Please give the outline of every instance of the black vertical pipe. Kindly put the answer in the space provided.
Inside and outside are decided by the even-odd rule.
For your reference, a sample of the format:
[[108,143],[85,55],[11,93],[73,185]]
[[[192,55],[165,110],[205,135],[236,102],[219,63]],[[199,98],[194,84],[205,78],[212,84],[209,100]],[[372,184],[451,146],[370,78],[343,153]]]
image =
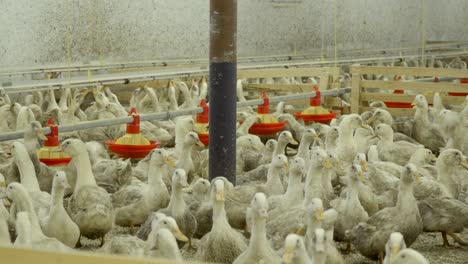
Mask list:
[[209,114],[209,175],[210,179],[220,176],[224,176],[235,185],[236,179],[236,93],[237,61],[236,47],[237,37],[237,0],[210,0],[210,81],[209,104],[210,109]]

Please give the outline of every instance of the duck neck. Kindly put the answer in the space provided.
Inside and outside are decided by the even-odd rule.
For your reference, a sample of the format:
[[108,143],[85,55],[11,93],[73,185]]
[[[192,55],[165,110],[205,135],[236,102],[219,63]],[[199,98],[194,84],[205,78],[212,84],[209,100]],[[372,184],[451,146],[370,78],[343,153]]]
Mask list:
[[27,153],[23,153],[25,154],[20,156],[22,157],[15,157],[15,162],[19,171],[20,175],[20,180],[23,185],[27,190],[31,192],[40,191],[40,189],[36,174],[34,165],[32,161]]
[[452,198],[456,196],[457,190],[457,185],[453,180],[451,176],[455,174],[455,167],[445,166],[447,165],[441,164],[437,164],[437,169],[438,181],[445,186],[449,194]]
[[266,185],[267,185],[269,190],[272,190],[272,188],[282,188],[284,193],[284,188],[281,181],[280,176],[281,168],[276,167],[272,164],[270,164],[267,175],[267,180]]
[[338,140],[338,144],[351,144],[353,141],[353,133],[352,129],[349,124],[343,123],[342,122],[339,126],[339,133]]
[[322,227],[322,221],[316,218],[315,216],[316,215],[310,217],[307,227],[306,236],[306,237],[311,238],[315,235],[315,230]]
[[309,203],[311,199],[317,197],[317,198],[321,198],[322,187],[321,183],[323,170],[322,166],[318,166],[314,164],[311,164],[308,171],[306,179],[305,188],[305,202]]
[[159,164],[155,164],[154,162],[150,162],[150,164],[148,168],[148,174],[147,176],[148,180],[148,184],[151,190],[151,193],[160,193],[161,190],[166,187],[164,182],[162,178],[163,176],[163,165]]
[[79,189],[80,188],[87,185],[97,186],[91,167],[91,165],[88,153],[85,151],[80,154],[72,158],[75,160],[74,164],[76,167],[77,172],[77,176],[75,188],[74,192],[76,193]]
[[400,210],[404,210],[408,208],[413,208],[409,207],[413,205],[417,202],[416,201],[413,194],[413,187],[412,183],[406,183],[402,182],[400,185],[398,197],[396,207]]
[[303,193],[300,189],[301,181],[301,175],[300,175],[296,172],[292,172],[289,176],[287,190],[285,194],[285,200],[288,202],[301,201],[303,198]]
[[60,186],[54,186],[54,188],[52,190],[52,195],[51,193],[52,199],[52,205],[56,207],[63,207],[63,200],[65,189],[64,187]]
[[284,140],[279,140],[277,144],[276,148],[273,154],[273,158],[274,157],[277,155],[281,154],[285,154],[285,152],[288,142]]
[[194,145],[192,144],[187,143],[183,143],[182,149],[181,150],[179,162],[184,162],[190,160],[191,160],[191,155],[192,149]]
[[171,197],[168,207],[170,210],[174,218],[175,217],[181,215],[184,213],[186,205],[184,200],[183,197],[183,193],[182,188],[177,186],[173,186],[172,190]]
[[260,217],[256,216],[258,217],[255,217],[254,222],[252,228],[252,234],[249,246],[252,247],[252,248],[254,252],[259,251],[261,251],[263,247],[264,247],[269,244],[268,243],[266,235],[266,218]]
[[224,205],[224,201],[215,201],[213,204],[213,228],[219,226],[224,226],[229,225],[226,215],[225,207]]
[[313,141],[309,138],[306,138],[305,135],[302,139],[298,148],[297,156],[302,158],[306,160],[309,158],[309,148]]
[[358,184],[355,182],[351,180],[351,182],[350,182],[346,197],[347,201],[347,202],[352,203],[360,203],[359,199],[358,190]]
[[422,106],[420,107],[416,107],[415,116],[415,120],[418,121],[422,122],[424,124],[428,124],[429,122],[428,114],[428,110],[427,106]]

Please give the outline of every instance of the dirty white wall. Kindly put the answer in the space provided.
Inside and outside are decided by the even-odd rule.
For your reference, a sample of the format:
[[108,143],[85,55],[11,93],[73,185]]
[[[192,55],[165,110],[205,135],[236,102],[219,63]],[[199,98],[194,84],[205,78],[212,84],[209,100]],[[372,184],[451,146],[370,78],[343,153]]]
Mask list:
[[[175,58],[206,58],[208,53],[209,0],[25,0],[0,0],[0,67],[67,64],[67,37],[71,38],[70,52],[72,63],[88,63],[92,61],[132,61]],[[468,40],[468,0],[303,0],[296,4],[281,6],[273,4],[271,0],[238,0],[238,56],[249,56],[300,53],[323,50],[332,54],[334,49],[334,22],[336,21],[337,45],[339,50],[352,49],[373,49],[396,48],[420,45],[422,2],[425,1],[425,39],[430,40]],[[67,19],[67,2],[69,9],[69,18]]]

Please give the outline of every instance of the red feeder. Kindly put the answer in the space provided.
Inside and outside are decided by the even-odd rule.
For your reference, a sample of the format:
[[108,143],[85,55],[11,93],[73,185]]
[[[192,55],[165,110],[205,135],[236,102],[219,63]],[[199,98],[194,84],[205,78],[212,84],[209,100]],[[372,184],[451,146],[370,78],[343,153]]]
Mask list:
[[40,161],[48,166],[63,166],[67,165],[71,161],[71,157],[67,154],[62,151],[60,151],[59,142],[58,126],[54,123],[54,119],[50,118],[48,121],[48,126],[51,130],[50,134],[46,135],[47,139],[44,143],[44,147],[41,148],[38,152],[38,157]]
[[262,92],[261,98],[265,101],[263,104],[258,106],[257,111],[257,115],[261,122],[257,122],[252,125],[249,130],[249,133],[257,135],[273,135],[280,131],[284,129],[285,125],[285,122],[278,122],[278,120],[270,114],[269,99],[266,92]]
[[203,108],[203,112],[196,115],[195,131],[197,132],[200,140],[205,146],[208,146],[209,142],[209,132],[208,128],[209,118],[209,108],[207,104],[205,99],[202,99],[199,106]]
[[[412,108],[412,106],[411,102],[384,102],[387,107],[390,108]],[[393,94],[404,94],[404,90],[394,90]],[[398,76],[396,79],[399,81],[401,81],[401,76]]]
[[[452,96],[468,96],[468,93],[460,92],[449,92],[448,94]],[[460,82],[460,83],[464,84],[468,84],[468,78],[463,78],[465,79],[461,79]]]
[[321,106],[321,94],[316,85],[312,89],[316,92],[316,96],[310,98],[310,107],[306,109],[302,112],[295,112],[294,115],[297,119],[302,119],[306,123],[316,122],[325,124],[329,124],[332,119],[336,117],[336,112],[330,112]]
[[129,115],[134,117],[134,119],[132,123],[127,124],[127,128],[126,135],[116,140],[108,140],[105,142],[108,146],[111,152],[112,152],[123,158],[129,158],[140,159],[146,157],[152,150],[160,145],[160,142],[151,141],[147,139],[140,134],[140,116],[136,112],[136,108],[131,108]]

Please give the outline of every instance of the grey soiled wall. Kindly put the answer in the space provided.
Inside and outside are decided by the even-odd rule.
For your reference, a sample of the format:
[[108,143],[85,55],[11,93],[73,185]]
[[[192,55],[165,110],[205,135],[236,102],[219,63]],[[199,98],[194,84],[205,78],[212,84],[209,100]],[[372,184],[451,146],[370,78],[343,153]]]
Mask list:
[[[0,67],[67,64],[67,37],[71,38],[71,63],[131,61],[178,58],[204,58],[208,57],[209,19],[209,0],[69,0],[69,24],[66,13],[67,0],[0,0]],[[238,56],[253,56],[304,53],[320,50],[333,54],[334,48],[334,7],[336,2],[336,25],[338,50],[355,49],[373,49],[396,48],[420,45],[420,24],[422,0],[303,0],[299,3],[283,6],[274,5],[271,0],[238,0]],[[425,40],[454,40],[459,41],[468,39],[468,0],[426,0]],[[71,35],[67,35],[67,24],[69,25]]]

